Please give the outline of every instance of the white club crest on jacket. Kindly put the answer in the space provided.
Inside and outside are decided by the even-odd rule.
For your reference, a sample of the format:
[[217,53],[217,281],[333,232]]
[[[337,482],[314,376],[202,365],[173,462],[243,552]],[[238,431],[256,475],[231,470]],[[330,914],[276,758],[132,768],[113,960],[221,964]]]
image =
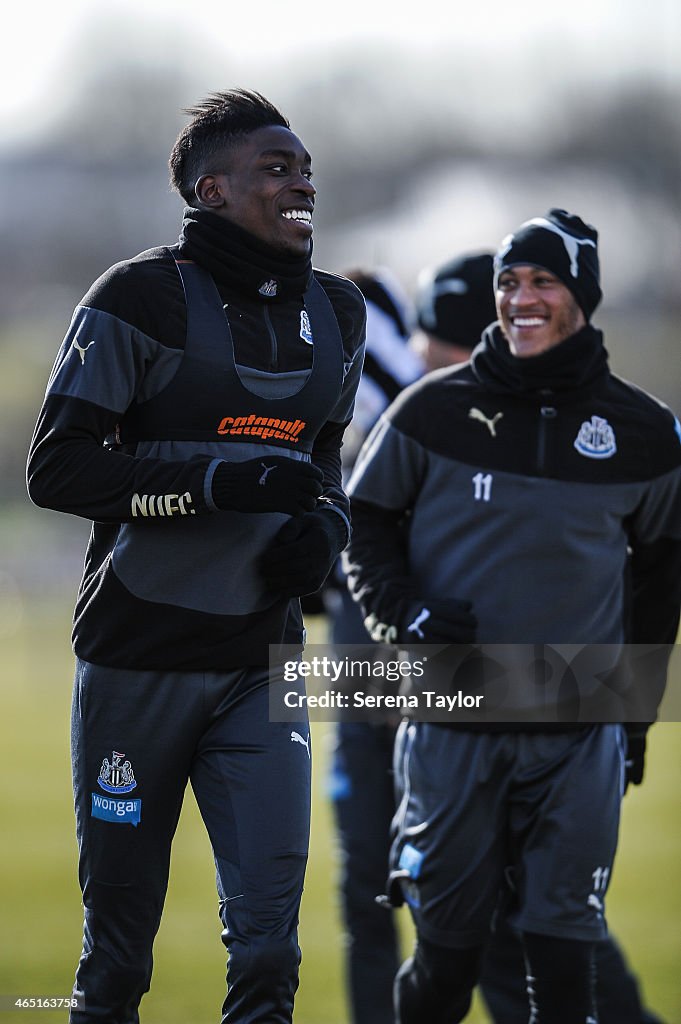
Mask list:
[[605,418],[593,415],[590,421],[583,422],[573,445],[580,454],[592,459],[604,459],[612,457],[617,451],[616,439],[613,429]]

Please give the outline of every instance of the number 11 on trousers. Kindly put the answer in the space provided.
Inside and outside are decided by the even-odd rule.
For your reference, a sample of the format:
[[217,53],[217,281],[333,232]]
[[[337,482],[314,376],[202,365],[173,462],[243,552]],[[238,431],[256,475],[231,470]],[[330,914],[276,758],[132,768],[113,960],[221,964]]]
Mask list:
[[474,487],[474,498],[477,502],[481,500],[486,502],[490,501],[492,484],[492,473],[484,474],[479,471],[472,479]]

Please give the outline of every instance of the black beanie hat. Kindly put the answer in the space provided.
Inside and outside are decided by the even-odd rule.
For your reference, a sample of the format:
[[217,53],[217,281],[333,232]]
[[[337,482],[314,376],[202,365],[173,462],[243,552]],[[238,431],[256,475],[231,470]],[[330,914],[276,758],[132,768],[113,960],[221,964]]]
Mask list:
[[534,218],[522,224],[518,230],[504,239],[494,259],[494,285],[496,289],[499,273],[513,265],[526,264],[542,267],[554,274],[573,294],[588,322],[602,297],[597,244],[598,235],[595,228],[565,210],[553,208],[543,217]]
[[493,280],[493,257],[491,252],[458,257],[432,270],[424,271],[419,279],[416,298],[416,310],[418,326],[424,331],[434,335],[441,341],[472,349],[476,346],[485,328],[497,318],[494,299]]

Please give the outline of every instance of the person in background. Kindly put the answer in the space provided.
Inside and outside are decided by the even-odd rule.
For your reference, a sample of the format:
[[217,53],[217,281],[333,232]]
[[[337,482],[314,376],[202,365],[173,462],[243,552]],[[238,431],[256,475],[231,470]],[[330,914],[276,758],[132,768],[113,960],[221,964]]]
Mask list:
[[[383,722],[339,722],[336,726],[329,784],[340,850],[340,896],[345,935],[345,960],[346,988],[352,1024],[393,1024],[393,982],[401,960],[395,914],[375,902],[385,886],[390,841],[390,824],[395,811],[392,759],[397,720],[387,717]],[[491,286],[492,254],[464,254],[420,276],[414,307],[393,275],[385,269],[350,269],[344,274],[361,289],[367,303],[367,330],[365,363],[356,398],[354,418],[346,433],[342,453],[346,470],[351,470],[361,445],[376,421],[401,390],[433,366],[468,358],[474,343],[495,314]],[[333,645],[371,645],[359,607],[349,594],[339,560],[332,587],[324,587],[323,598]]]
[[485,327],[496,319],[494,296],[491,284],[493,275],[493,254],[489,252],[471,252],[459,255],[434,268],[425,268],[418,277],[416,297],[417,326],[410,340],[410,345],[421,359],[427,372],[467,361],[473,348],[477,345]]

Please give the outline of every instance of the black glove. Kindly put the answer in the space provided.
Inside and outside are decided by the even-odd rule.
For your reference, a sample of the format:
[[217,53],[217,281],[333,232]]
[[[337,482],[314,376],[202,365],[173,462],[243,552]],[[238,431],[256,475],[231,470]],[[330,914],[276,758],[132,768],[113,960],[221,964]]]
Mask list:
[[322,493],[323,473],[311,463],[280,456],[262,456],[264,457],[241,462],[221,462],[216,468],[212,482],[212,495],[215,505],[221,510],[229,510],[250,513],[263,513],[280,512],[295,516],[312,511]]
[[462,644],[475,643],[477,619],[472,612],[472,602],[455,599],[439,599],[412,603],[402,621],[398,636],[398,643]]
[[629,784],[640,785],[643,779],[645,763],[645,756],[647,740],[647,730],[639,727],[626,725],[625,728],[627,740],[627,746],[625,758],[625,791]]
[[271,591],[285,597],[305,596],[320,589],[347,540],[347,533],[344,521],[335,512],[319,510],[289,521],[283,525],[262,557],[260,563],[261,573]]

